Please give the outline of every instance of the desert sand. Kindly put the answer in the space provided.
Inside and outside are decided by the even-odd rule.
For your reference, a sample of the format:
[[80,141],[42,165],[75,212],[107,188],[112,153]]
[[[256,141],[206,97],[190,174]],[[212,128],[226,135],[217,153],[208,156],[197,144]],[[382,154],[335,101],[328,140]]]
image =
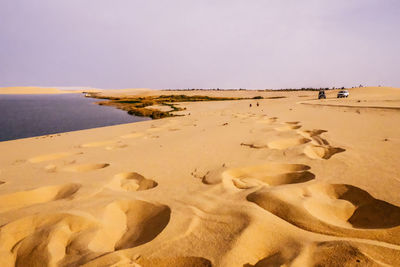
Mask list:
[[328,91],[326,100],[316,100],[317,92],[197,91],[182,92],[139,90],[125,90],[120,94],[194,94],[220,96],[262,96],[267,99],[231,101],[181,103],[183,116],[10,141],[0,142],[0,266],[268,266],[400,266],[400,88],[351,88],[349,99],[336,99],[336,91]]

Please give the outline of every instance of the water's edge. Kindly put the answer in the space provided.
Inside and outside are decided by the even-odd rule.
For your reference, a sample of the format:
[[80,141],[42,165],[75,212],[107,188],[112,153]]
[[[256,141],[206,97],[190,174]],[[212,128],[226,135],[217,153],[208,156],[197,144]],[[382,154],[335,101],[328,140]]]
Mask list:
[[52,134],[102,127],[135,122],[150,120],[150,118],[129,115],[126,111],[120,110],[113,107],[101,106],[94,103],[99,100],[91,98],[87,98],[80,94],[63,94],[61,95],[0,95],[0,141],[6,141]]

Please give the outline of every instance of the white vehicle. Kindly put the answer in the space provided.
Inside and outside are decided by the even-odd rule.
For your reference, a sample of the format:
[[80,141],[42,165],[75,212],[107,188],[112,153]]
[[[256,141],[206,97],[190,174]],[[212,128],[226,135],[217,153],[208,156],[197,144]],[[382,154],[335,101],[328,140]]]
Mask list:
[[342,90],[338,92],[337,97],[338,98],[347,98],[349,96],[349,92],[346,90]]

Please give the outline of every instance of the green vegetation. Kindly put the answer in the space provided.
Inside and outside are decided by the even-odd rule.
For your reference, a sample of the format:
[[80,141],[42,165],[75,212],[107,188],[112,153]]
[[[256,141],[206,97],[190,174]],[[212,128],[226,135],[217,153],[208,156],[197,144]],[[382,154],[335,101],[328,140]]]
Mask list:
[[[172,113],[173,112],[184,110],[184,108],[180,108],[172,103],[185,102],[212,101],[240,100],[245,98],[212,97],[208,96],[203,96],[197,95],[193,96],[181,95],[163,95],[159,96],[137,97],[113,97],[101,96],[96,93],[92,93],[89,97],[101,99],[105,99],[108,101],[101,101],[96,104],[102,105],[113,106],[120,109],[127,111],[131,115],[149,117],[153,119],[157,119],[174,116],[179,116]],[[163,105],[171,107],[172,110],[168,111],[162,111],[152,108],[150,108],[154,105]]]
[[216,101],[235,100],[239,100],[244,98],[238,98],[218,97],[214,97],[197,95],[193,96],[181,95],[163,95],[156,97],[160,100],[164,102],[189,102],[208,101]]
[[166,117],[172,116],[169,112],[165,112],[153,109],[140,108],[136,108],[132,107],[128,112],[128,114],[132,115],[139,116],[149,117],[153,119],[158,119]]

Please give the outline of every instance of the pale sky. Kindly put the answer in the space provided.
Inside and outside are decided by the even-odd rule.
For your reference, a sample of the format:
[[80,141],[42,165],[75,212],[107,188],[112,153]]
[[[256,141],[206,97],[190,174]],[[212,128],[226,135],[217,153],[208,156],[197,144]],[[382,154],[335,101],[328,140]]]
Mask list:
[[89,86],[101,88],[132,88],[136,87],[157,88],[279,88],[321,87],[365,85],[400,86],[400,0],[78,0],[0,0],[0,86]]

